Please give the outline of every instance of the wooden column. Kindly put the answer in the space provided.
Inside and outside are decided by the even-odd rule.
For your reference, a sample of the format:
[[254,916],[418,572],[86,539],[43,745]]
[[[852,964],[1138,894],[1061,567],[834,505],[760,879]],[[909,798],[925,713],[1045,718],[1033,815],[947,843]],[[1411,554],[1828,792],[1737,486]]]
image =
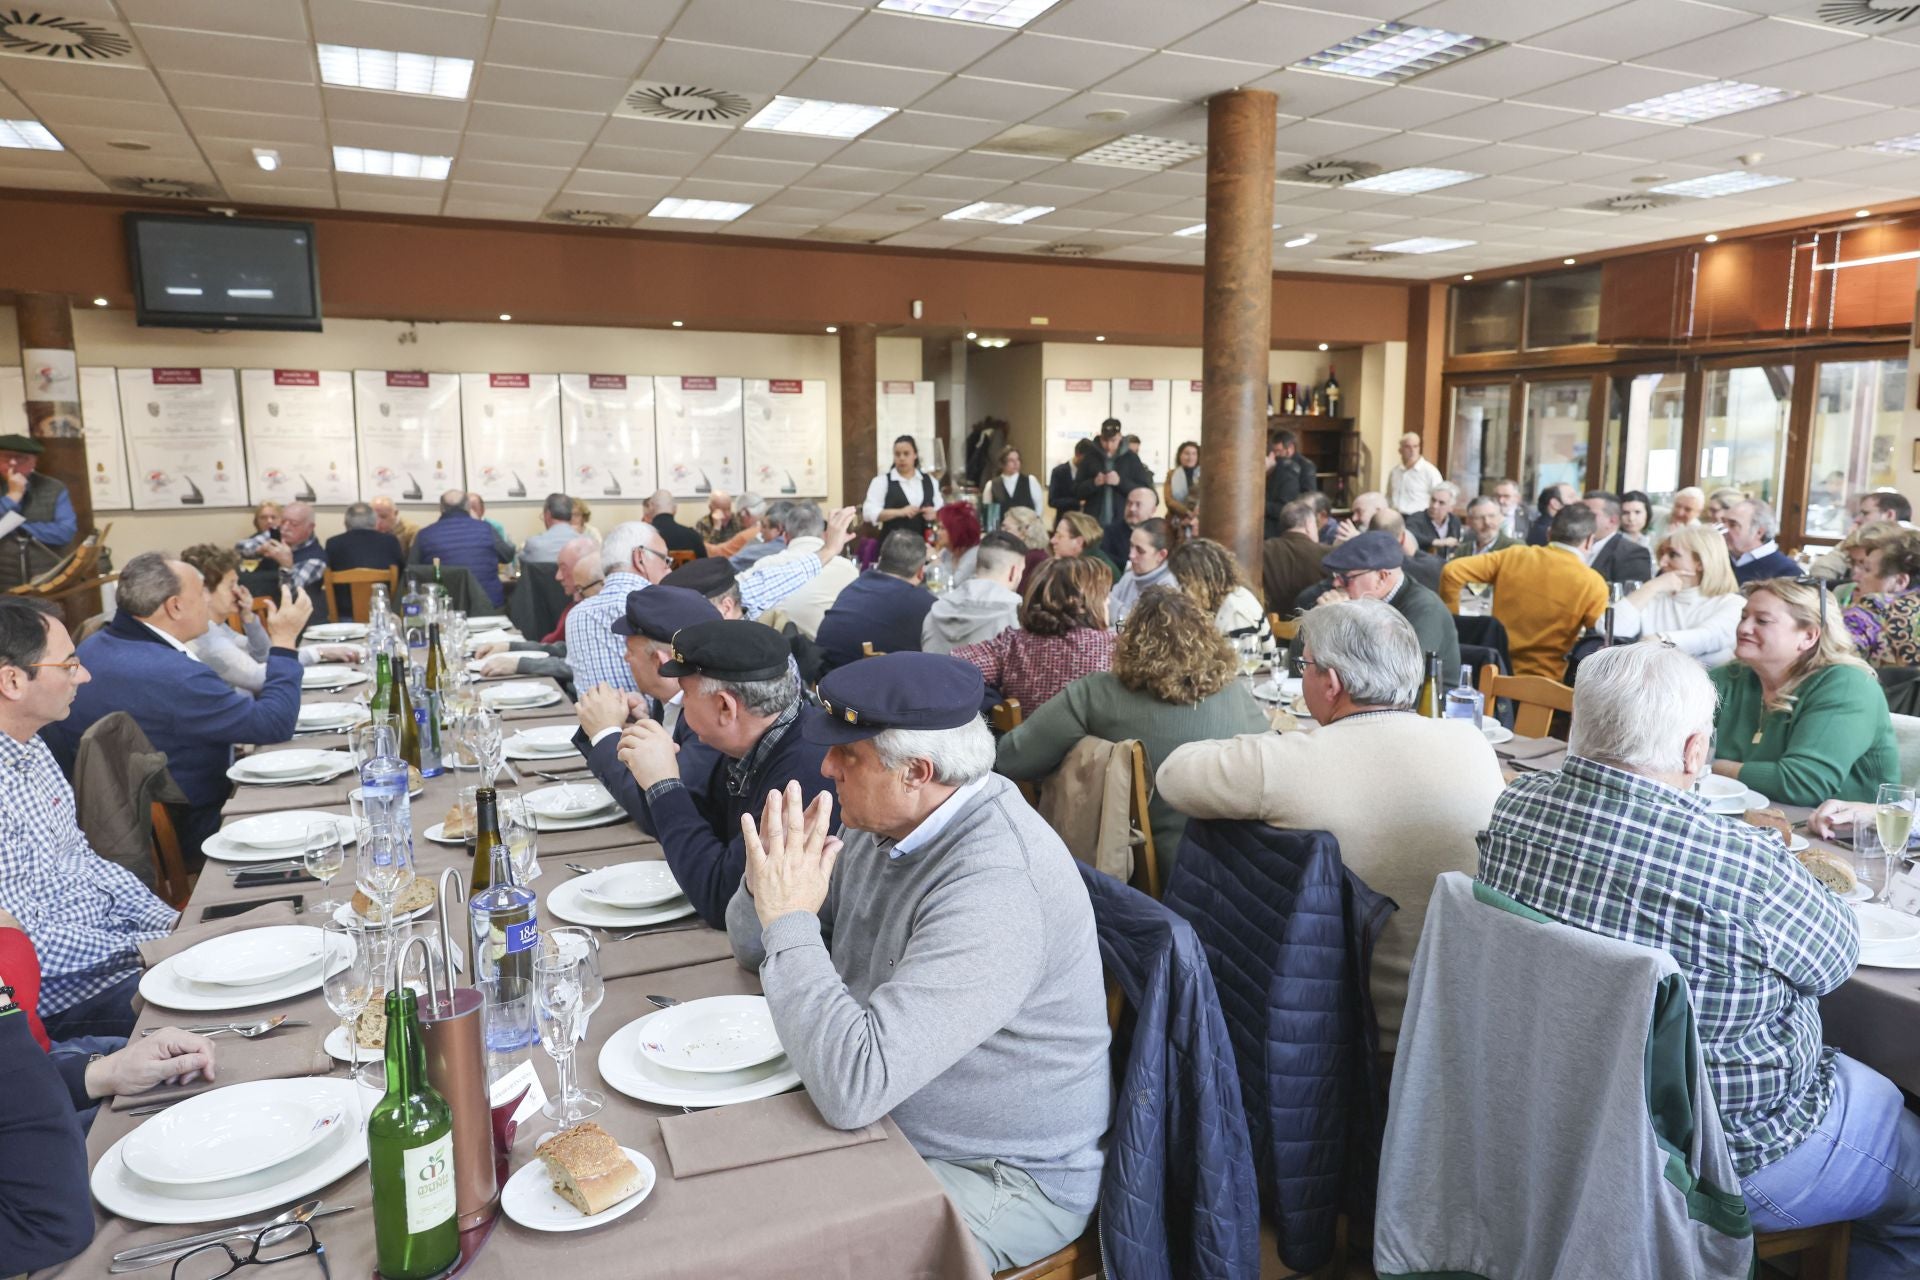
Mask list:
[[[91,500],[91,478],[85,441],[70,306],[64,294],[20,293],[14,296],[26,392],[25,409],[30,434],[42,447],[36,470],[65,484],[77,521],[77,538],[85,538],[94,528]],[[59,602],[70,628],[101,610],[98,589],[79,592]]]
[[841,422],[841,504],[858,505],[879,468],[877,457],[877,385],[876,326],[870,323],[843,324],[839,328]]
[[1209,100],[1203,326],[1202,465],[1205,487],[1200,512],[1200,533],[1232,549],[1252,583],[1261,582],[1269,355],[1271,339],[1273,193],[1277,96],[1270,92],[1239,89],[1217,95]]

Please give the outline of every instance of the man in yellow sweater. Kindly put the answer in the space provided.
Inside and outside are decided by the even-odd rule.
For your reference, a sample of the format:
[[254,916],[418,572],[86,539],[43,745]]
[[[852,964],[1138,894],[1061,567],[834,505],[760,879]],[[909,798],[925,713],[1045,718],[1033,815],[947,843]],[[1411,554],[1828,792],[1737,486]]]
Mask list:
[[1506,629],[1513,672],[1564,681],[1567,658],[1583,630],[1599,622],[1610,597],[1605,580],[1586,564],[1584,557],[1595,533],[1595,516],[1583,503],[1568,503],[1553,517],[1547,546],[1516,546],[1497,552],[1454,560],[1443,567],[1439,593],[1444,605],[1457,614],[1461,587],[1468,582],[1491,583],[1493,588],[1492,613]]

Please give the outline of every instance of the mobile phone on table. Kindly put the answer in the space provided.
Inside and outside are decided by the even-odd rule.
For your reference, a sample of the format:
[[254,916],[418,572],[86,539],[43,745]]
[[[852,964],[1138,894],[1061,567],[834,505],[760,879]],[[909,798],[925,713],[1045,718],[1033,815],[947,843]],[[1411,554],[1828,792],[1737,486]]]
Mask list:
[[234,887],[240,889],[319,883],[317,878],[301,869],[263,870],[242,871],[232,878]]
[[203,909],[200,917],[202,921],[209,921],[230,918],[273,903],[284,902],[292,903],[297,914],[304,908],[304,895],[285,895],[271,898],[218,904]]

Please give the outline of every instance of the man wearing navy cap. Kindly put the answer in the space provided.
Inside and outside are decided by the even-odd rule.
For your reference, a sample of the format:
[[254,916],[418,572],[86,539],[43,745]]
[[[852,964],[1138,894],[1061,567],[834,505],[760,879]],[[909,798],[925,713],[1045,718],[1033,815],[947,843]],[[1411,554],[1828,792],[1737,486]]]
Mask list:
[[[703,919],[716,928],[725,928],[727,906],[739,883],[745,856],[740,820],[770,792],[796,781],[807,798],[834,790],[820,769],[825,750],[800,731],[823,716],[820,709],[804,706],[786,639],[769,628],[743,620],[712,620],[681,627],[672,633],[669,658],[657,665],[658,677],[677,680],[683,694],[681,717],[698,739],[677,747],[667,726],[645,718],[625,727],[616,752],[643,796],[652,827],[675,877]],[[709,769],[700,766],[696,746],[724,756]]]
[[696,592],[709,601],[722,618],[739,618],[745,616],[738,585],[738,573],[726,558],[715,556],[692,561],[671,571],[662,580],[662,584],[686,589]]
[[947,656],[908,652],[867,659],[828,674],[819,685],[824,711],[801,726],[807,739],[827,749],[824,768],[842,803],[840,839],[830,839],[831,801],[805,803],[798,787],[767,797],[759,825],[747,820],[744,881],[726,911],[735,958],[758,974],[783,1045],[823,1118],[851,1130],[891,1115],[961,1210],[991,1271],[1028,1264],[1079,1237],[1098,1198],[1110,1093],[1104,987],[1091,904],[1069,851],[1008,780],[993,773],[994,742],[979,713],[984,684],[977,668]]
[[[1343,600],[1369,598],[1385,601],[1405,616],[1414,629],[1422,652],[1438,654],[1449,679],[1459,673],[1459,640],[1453,616],[1432,591],[1407,576],[1405,571],[1406,553],[1396,535],[1380,530],[1369,530],[1335,546],[1323,559],[1322,566],[1334,584],[1314,601],[1315,607]],[[1290,644],[1290,654],[1299,650],[1298,637]]]
[[44,446],[27,435],[0,434],[0,476],[4,476],[5,492],[0,495],[0,589],[19,585],[57,565],[61,550],[74,539],[78,531],[77,521],[66,486],[55,478],[38,473],[36,467]]

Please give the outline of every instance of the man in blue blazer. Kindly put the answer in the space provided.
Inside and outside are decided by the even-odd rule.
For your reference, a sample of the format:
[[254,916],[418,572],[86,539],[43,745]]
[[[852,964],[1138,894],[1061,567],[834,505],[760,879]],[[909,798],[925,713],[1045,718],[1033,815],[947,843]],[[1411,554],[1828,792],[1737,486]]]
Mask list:
[[205,633],[212,622],[207,593],[199,571],[161,551],[134,556],[121,570],[117,591],[117,612],[107,627],[85,640],[75,652],[92,679],[79,687],[68,718],[48,724],[40,734],[70,778],[80,738],[93,723],[116,711],[128,711],[155,748],[167,754],[169,770],[188,800],[175,822],[190,869],[198,868],[201,842],[220,825],[220,810],[231,791],[226,776],[236,745],[287,742],[294,734],[303,685],[296,643],[313,610],[307,594],[284,592],[278,608],[270,608],[265,625],[271,642],[264,687],[258,695],[241,692],[188,652],[188,643]]
[[1732,505],[1721,517],[1721,527],[1734,561],[1735,578],[1741,585],[1764,579],[1801,577],[1803,571],[1797,562],[1779,549],[1775,540],[1778,529],[1777,517],[1769,504],[1759,500],[1745,500]]

